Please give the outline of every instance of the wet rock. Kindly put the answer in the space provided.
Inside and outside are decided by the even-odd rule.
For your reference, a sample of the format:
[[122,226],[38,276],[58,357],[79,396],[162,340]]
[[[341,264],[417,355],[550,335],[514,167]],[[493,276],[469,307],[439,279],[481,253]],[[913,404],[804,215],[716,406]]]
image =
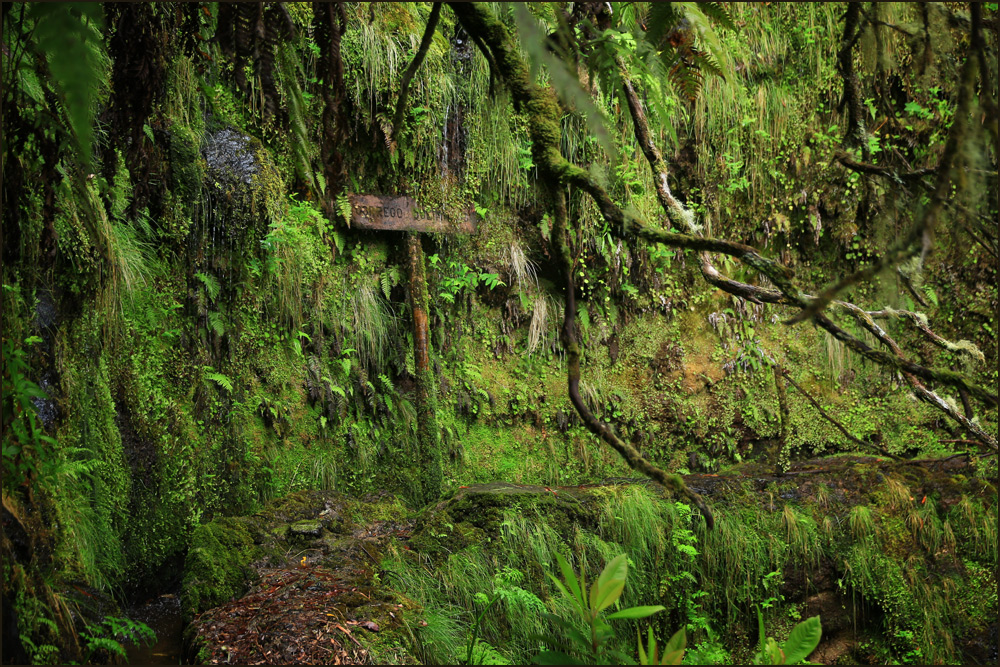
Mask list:
[[302,520],[292,524],[289,528],[292,537],[319,537],[322,530],[322,524],[317,520]]
[[50,291],[46,290],[40,290],[37,294],[38,302],[35,309],[35,324],[40,330],[44,331],[53,328],[56,323],[57,315],[57,311]]
[[45,429],[50,430],[54,425],[58,416],[58,408],[56,402],[51,398],[48,397],[52,395],[52,388],[48,375],[41,377],[39,383],[39,387],[46,393],[46,398],[34,397],[31,400],[35,407],[37,414]]
[[211,175],[218,179],[239,181],[246,185],[250,185],[253,178],[260,170],[258,163],[252,148],[252,138],[228,128],[219,131],[207,137],[204,153]]

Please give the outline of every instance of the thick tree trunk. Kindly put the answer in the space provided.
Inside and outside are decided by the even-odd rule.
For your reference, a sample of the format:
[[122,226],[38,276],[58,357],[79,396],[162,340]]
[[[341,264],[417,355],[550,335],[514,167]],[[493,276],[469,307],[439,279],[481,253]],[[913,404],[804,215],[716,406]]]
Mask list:
[[419,450],[418,458],[421,470],[419,496],[424,503],[435,501],[440,495],[443,475],[436,414],[436,394],[430,368],[429,356],[428,297],[425,277],[424,256],[419,235],[411,232],[407,238],[410,296],[414,330],[414,352],[416,372],[416,405],[418,417],[417,431]]

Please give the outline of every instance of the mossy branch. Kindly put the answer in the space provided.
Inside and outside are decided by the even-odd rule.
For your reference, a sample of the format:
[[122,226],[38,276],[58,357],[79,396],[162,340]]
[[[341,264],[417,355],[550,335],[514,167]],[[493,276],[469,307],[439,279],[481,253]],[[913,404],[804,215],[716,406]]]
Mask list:
[[968,57],[963,67],[955,119],[950,129],[944,151],[937,168],[938,176],[934,191],[928,204],[919,215],[916,222],[905,237],[879,259],[866,267],[842,278],[827,288],[804,309],[785,323],[793,324],[807,320],[820,312],[834,299],[837,294],[852,285],[869,280],[886,268],[901,263],[916,255],[918,249],[922,247],[922,255],[926,255],[932,244],[936,222],[945,202],[951,197],[952,181],[952,172],[963,142],[972,104],[973,90],[976,80],[977,58]]
[[863,154],[867,160],[868,151],[865,139],[866,132],[863,121],[862,101],[859,92],[860,83],[853,65],[853,49],[861,34],[860,13],[861,8],[859,3],[848,3],[845,15],[845,25],[837,55],[837,70],[843,81],[843,95],[841,104],[847,109],[848,125],[843,141],[844,145],[850,147],[861,147]]
[[931,342],[937,346],[948,351],[961,353],[980,363],[985,363],[985,356],[979,348],[967,340],[962,340],[957,343],[952,342],[942,337],[930,329],[926,316],[921,313],[903,310],[897,310],[887,307],[881,311],[871,311],[866,314],[874,319],[883,319],[900,318],[908,320]]
[[402,125],[409,89],[413,78],[423,61],[431,43],[440,15],[441,3],[434,3],[419,46],[413,60],[404,72],[401,83],[401,87],[392,123],[392,133],[389,139],[390,147],[395,148]]
[[676,493],[680,493],[700,509],[705,518],[708,530],[714,527],[714,515],[701,496],[688,488],[680,475],[667,473],[644,458],[635,447],[619,438],[609,426],[601,421],[589,410],[580,393],[579,386],[581,376],[580,365],[581,349],[575,333],[575,318],[576,312],[572,257],[567,243],[565,195],[560,187],[554,191],[555,200],[554,209],[555,219],[552,234],[556,247],[558,260],[566,281],[565,313],[561,336],[563,346],[567,353],[567,366],[568,392],[572,403],[588,429],[615,450],[630,467]]

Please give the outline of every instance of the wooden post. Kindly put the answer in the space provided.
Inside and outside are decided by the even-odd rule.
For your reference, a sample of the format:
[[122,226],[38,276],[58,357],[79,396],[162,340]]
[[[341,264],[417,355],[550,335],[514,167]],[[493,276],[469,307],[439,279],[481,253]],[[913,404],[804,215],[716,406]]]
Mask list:
[[417,431],[421,470],[419,495],[424,504],[435,501],[440,497],[443,476],[442,461],[436,417],[436,396],[429,358],[428,295],[426,283],[424,255],[419,234],[414,232],[408,232],[407,237],[411,311],[413,316],[414,352],[416,372],[416,407],[418,416]]
[[789,410],[783,372],[779,364],[775,363],[772,367],[774,375],[776,390],[779,406],[780,425],[779,430],[778,443],[774,450],[772,461],[774,467],[775,475],[780,476],[786,472],[787,468],[786,454],[789,425]]
[[346,196],[351,205],[351,228],[378,231],[407,231],[408,268],[410,287],[410,301],[413,317],[414,351],[416,371],[416,385],[415,400],[418,417],[417,431],[418,443],[419,487],[416,494],[422,503],[434,502],[440,497],[443,479],[443,468],[436,414],[437,407],[435,386],[430,366],[430,348],[428,318],[429,304],[425,272],[425,261],[419,232],[440,233],[472,233],[476,231],[476,218],[473,209],[466,209],[461,216],[451,219],[442,211],[424,207],[411,197],[350,194]]

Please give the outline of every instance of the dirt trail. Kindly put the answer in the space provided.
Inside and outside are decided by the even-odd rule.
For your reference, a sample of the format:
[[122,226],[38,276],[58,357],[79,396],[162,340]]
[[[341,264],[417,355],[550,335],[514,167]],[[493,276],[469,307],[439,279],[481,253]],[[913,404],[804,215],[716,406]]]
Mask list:
[[[404,518],[403,506],[351,501],[333,492],[307,492],[298,496],[295,514],[267,514],[257,523],[255,540],[269,555],[250,564],[254,582],[244,596],[208,610],[196,617],[186,633],[190,658],[209,664],[372,664],[373,659],[367,647],[382,634],[401,629],[404,618],[416,613],[402,600],[395,600],[378,582],[379,561],[393,542],[401,551],[410,549],[409,539],[413,536],[412,549],[433,561],[435,544],[426,540],[429,522],[450,511],[462,514],[451,519],[488,527],[489,507],[531,498],[559,509],[572,521],[594,500],[594,487],[651,483],[644,478],[617,478],[586,485],[549,487],[498,482],[459,487],[453,496],[430,507],[416,519]],[[845,456],[797,462],[786,475],[777,476],[765,465],[748,463],[721,475],[695,474],[684,476],[689,486],[711,501],[724,503],[728,494],[749,481],[760,491],[781,483],[781,490],[771,494],[772,511],[779,510],[783,501],[800,499],[815,493],[817,483],[831,483],[832,500],[846,511],[889,471],[926,470],[915,478],[914,493],[933,481],[925,476],[944,473],[946,477],[969,464],[964,457],[904,463],[866,456]],[[833,607],[820,605],[815,612],[831,616]],[[466,546],[456,535],[454,549]],[[380,520],[369,520],[373,511]]]
[[312,526],[307,520],[268,528],[271,533],[281,532],[283,552],[251,564],[257,579],[244,596],[203,612],[193,620],[187,634],[190,651],[198,662],[209,664],[372,664],[365,635],[380,632],[399,624],[403,607],[372,583],[381,554],[390,540],[406,541],[413,523],[382,520],[362,525],[324,525],[317,520]]

